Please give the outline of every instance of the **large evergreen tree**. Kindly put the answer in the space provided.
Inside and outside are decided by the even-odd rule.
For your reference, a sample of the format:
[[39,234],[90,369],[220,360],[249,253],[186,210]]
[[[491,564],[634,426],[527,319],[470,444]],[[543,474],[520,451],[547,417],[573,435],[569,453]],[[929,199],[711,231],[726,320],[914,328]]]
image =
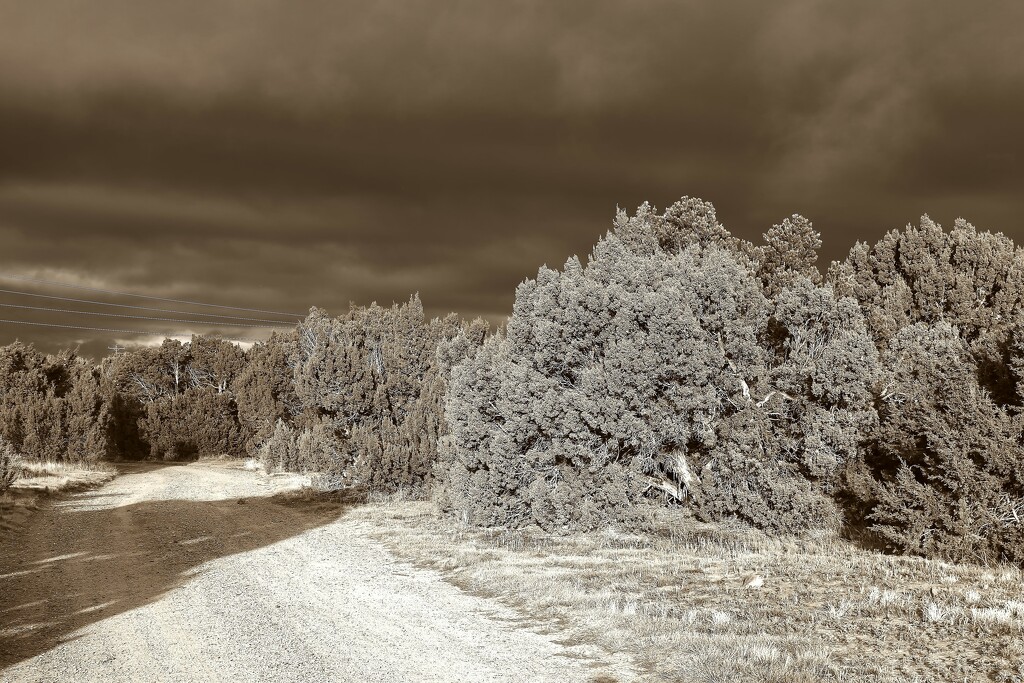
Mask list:
[[614,232],[598,243],[586,267],[573,257],[560,272],[545,268],[519,287],[506,335],[495,335],[453,368],[446,412],[452,434],[445,452],[443,506],[475,523],[510,525],[537,523],[548,528],[594,527],[613,519],[630,519],[644,497],[691,505],[705,518],[737,517],[767,528],[797,529],[812,524],[838,524],[839,515],[832,498],[840,465],[857,456],[858,446],[874,422],[871,387],[876,378],[877,355],[854,300],[837,298],[807,277],[807,254],[794,258],[775,249],[771,267],[761,268],[762,250],[729,235],[707,202],[686,198],[660,215],[644,204],[632,218],[619,213]]
[[275,333],[265,342],[254,345],[246,354],[244,367],[231,384],[238,406],[238,417],[242,430],[246,451],[253,456],[274,433],[276,424],[280,421],[289,424],[300,420],[302,409],[294,390],[292,368],[289,360],[295,353],[297,337],[293,331],[286,334]]

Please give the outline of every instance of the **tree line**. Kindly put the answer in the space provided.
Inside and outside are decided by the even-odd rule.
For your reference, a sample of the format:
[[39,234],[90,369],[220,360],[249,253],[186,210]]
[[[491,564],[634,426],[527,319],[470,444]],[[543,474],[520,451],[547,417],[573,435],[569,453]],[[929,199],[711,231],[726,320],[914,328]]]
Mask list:
[[325,488],[358,486],[377,491],[407,490],[432,497],[442,510],[472,524],[565,530],[646,524],[652,506],[683,506],[703,520],[739,520],[768,531],[792,533],[823,526],[904,553],[958,560],[1024,562],[1024,251],[1003,235],[980,231],[961,219],[948,232],[925,216],[918,225],[892,231],[874,245],[857,243],[846,259],[819,271],[820,234],[798,214],[771,228],[756,245],[729,233],[708,202],[685,197],[660,213],[645,203],[632,215],[620,212],[585,262],[575,257],[520,284],[505,328],[492,331],[483,320],[427,319],[418,296],[390,307],[356,307],[336,318],[316,308],[294,329],[244,351],[209,336],[127,351],[94,365],[69,352],[48,356],[18,342],[0,349],[0,466],[14,457],[60,460],[159,458],[184,459],[217,454],[258,457],[269,470],[310,471]]

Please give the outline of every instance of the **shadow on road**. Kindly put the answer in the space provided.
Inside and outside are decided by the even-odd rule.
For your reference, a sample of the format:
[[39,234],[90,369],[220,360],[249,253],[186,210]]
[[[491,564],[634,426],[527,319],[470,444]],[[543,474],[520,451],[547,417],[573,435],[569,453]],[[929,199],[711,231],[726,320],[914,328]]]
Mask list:
[[[75,632],[91,624],[150,603],[189,580],[204,562],[265,547],[335,521],[358,501],[310,500],[287,495],[212,501],[167,500],[142,502],[113,507],[105,505],[108,494],[96,492],[73,496],[82,506],[53,505],[34,514],[29,527],[14,535],[0,538],[0,670],[78,637]],[[97,505],[89,507],[90,497]]]

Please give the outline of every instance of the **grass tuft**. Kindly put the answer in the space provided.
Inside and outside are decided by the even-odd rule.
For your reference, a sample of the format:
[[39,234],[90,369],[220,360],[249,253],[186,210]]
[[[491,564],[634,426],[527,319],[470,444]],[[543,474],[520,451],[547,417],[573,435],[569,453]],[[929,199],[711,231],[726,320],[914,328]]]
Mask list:
[[22,527],[27,521],[32,512],[38,508],[41,500],[48,495],[78,491],[98,486],[116,477],[116,469],[108,463],[70,463],[19,459],[17,465],[17,477],[6,493],[0,493],[0,533],[10,533]]
[[[901,681],[1024,680],[1024,587],[1018,567],[983,567],[884,555],[860,549],[831,534],[777,537],[734,525],[703,524],[685,516],[666,514],[653,534],[631,534],[616,530],[562,537],[529,530],[477,529],[439,518],[430,503],[391,500],[362,506],[350,514],[366,519],[395,554],[420,566],[440,571],[453,585],[516,608],[534,628],[559,631],[559,641],[614,659],[628,657],[639,671],[641,680],[710,683],[721,681],[861,681],[883,683]],[[755,591],[745,587],[753,574],[765,580]]]
[[30,490],[47,493],[71,492],[103,484],[116,476],[116,469],[108,462],[75,462],[31,461],[23,460],[21,466],[21,477],[13,488],[26,491]]

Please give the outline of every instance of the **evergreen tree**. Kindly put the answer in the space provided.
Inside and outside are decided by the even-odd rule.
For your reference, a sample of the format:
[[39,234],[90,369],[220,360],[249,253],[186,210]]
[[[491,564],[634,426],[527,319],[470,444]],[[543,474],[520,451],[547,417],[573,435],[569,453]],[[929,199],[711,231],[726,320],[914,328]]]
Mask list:
[[295,352],[296,336],[293,332],[283,335],[275,332],[267,342],[256,344],[246,354],[244,367],[231,385],[238,407],[238,417],[243,433],[245,450],[251,455],[257,455],[263,443],[272,436],[279,421],[289,424],[299,419],[302,409],[294,390],[292,369],[289,364],[289,359]]
[[844,262],[833,264],[828,276],[838,291],[858,298],[875,343],[882,353],[886,382],[879,406],[880,424],[870,446],[847,474],[851,510],[889,547],[903,552],[977,561],[1018,560],[1024,556],[1024,489],[1021,476],[1024,451],[1020,423],[1022,350],[1020,334],[1024,299],[1024,252],[1001,234],[982,232],[960,219],[948,233],[924,215],[919,226],[888,233],[874,247],[858,243]]
[[822,245],[820,234],[814,230],[810,221],[795,213],[791,218],[787,218],[764,234],[764,245],[756,249],[759,274],[769,296],[775,296],[785,287],[792,284],[802,277],[817,285],[821,282],[821,275],[816,265],[819,250]]
[[303,455],[303,468],[314,469],[310,461],[335,484],[361,484],[375,490],[425,489],[431,476],[443,423],[441,412],[443,384],[439,368],[438,344],[459,334],[458,318],[454,316],[426,321],[418,294],[407,303],[386,309],[374,304],[367,308],[353,307],[346,315],[333,319],[317,308],[299,325],[292,364],[295,394],[303,413],[300,421],[310,433],[307,442],[320,452]]
[[444,449],[442,506],[474,523],[492,525],[540,524],[546,528],[595,527],[612,520],[633,520],[644,497],[689,505],[705,518],[737,517],[766,528],[797,529],[812,524],[839,524],[839,513],[833,500],[840,467],[853,457],[874,419],[871,385],[877,378],[877,355],[854,300],[839,298],[800,274],[804,261],[776,259],[786,267],[759,268],[760,250],[729,235],[717,222],[710,204],[686,198],[658,217],[646,204],[632,218],[619,214],[614,232],[599,242],[585,267],[575,256],[558,272],[546,268],[519,286],[506,334],[493,336],[452,369],[446,411],[451,434]]
[[108,434],[111,419],[108,404],[102,393],[99,370],[69,351],[54,355],[43,355],[30,346],[17,342],[0,349],[0,425],[3,437],[15,451],[30,459],[56,461],[91,461],[112,456]]
[[856,298],[864,311],[869,330],[880,349],[885,349],[903,328],[920,323],[947,322],[955,327],[968,348],[971,364],[977,369],[979,381],[999,404],[1021,405],[1009,356],[1015,326],[1020,319],[1024,297],[1024,252],[1002,233],[981,232],[961,218],[956,221],[953,230],[948,232],[924,215],[918,227],[908,226],[902,231],[890,231],[874,246],[858,243],[844,262],[833,264],[828,277],[839,294]]

